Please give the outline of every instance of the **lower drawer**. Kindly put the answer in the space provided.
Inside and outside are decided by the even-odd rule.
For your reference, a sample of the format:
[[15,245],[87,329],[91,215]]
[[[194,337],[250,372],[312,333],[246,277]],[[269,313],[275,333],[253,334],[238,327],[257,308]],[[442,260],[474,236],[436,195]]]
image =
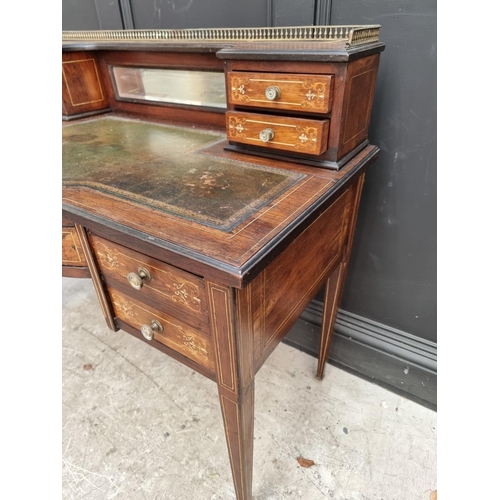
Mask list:
[[172,349],[212,372],[215,372],[214,357],[210,338],[194,328],[175,318],[146,304],[139,302],[112,288],[108,289],[115,317],[142,333],[145,338],[149,340],[153,339]]
[[227,136],[229,141],[263,147],[267,149],[291,151],[304,154],[319,155],[326,151],[328,144],[329,121],[286,117],[239,112],[226,112],[226,121]]

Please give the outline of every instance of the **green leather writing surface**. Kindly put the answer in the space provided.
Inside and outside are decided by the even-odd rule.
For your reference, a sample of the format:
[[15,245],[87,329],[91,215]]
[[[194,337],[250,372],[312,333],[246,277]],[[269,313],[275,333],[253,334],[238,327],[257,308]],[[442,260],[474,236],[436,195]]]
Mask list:
[[288,189],[304,176],[292,172],[219,157],[205,153],[201,149],[224,139],[225,135],[180,127],[169,126],[113,117],[104,117],[63,127],[62,166],[64,185],[92,189],[192,221],[228,232]]

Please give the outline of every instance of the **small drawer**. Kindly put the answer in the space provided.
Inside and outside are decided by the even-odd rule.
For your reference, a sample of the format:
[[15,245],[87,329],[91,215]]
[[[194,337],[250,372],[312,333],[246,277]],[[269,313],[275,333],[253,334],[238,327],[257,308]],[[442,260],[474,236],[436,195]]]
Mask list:
[[62,227],[62,265],[67,266],[86,267],[87,263],[85,258],[80,240],[74,227]]
[[115,317],[139,331],[148,340],[155,340],[161,343],[211,371],[215,371],[213,350],[209,338],[201,332],[172,316],[151,306],[135,300],[113,288],[107,287],[114,311]]
[[227,80],[228,96],[229,102],[235,106],[246,106],[259,107],[282,110],[299,111],[318,113],[327,113],[331,110],[332,96],[332,85],[333,77],[329,75],[288,74],[268,73],[228,72]]
[[95,255],[97,263],[104,277],[107,284],[126,293],[135,299],[147,303],[207,332],[209,332],[207,304],[204,283],[203,279],[115,243],[110,242],[93,234],[89,234],[89,241]]
[[329,120],[315,120],[294,118],[237,112],[226,112],[226,126],[228,140],[235,142],[272,149],[282,150],[314,155],[322,154],[327,149],[329,124]]

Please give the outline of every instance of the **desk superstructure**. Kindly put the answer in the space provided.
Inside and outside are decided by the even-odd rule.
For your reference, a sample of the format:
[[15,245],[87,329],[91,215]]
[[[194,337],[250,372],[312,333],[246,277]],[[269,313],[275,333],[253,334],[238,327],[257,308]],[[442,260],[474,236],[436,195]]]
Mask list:
[[368,143],[367,134],[382,43],[378,39],[379,26],[96,32],[63,32],[63,276],[92,278],[109,329],[130,333],[217,383],[237,499],[251,499],[255,374],[319,290],[326,286],[318,375],[322,379],[348,263],[365,172],[378,155],[378,148]]

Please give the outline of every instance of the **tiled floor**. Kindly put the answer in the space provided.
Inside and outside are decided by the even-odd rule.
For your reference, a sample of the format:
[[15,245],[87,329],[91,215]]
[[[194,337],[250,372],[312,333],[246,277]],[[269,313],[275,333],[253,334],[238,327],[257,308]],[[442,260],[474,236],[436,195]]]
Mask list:
[[[63,499],[186,500],[229,500],[235,498],[216,388],[214,383],[124,332],[108,331],[91,280],[63,279],[63,444]],[[256,376],[255,429],[253,498],[259,500],[303,499],[368,500],[429,500],[436,487],[436,413],[329,365],[323,382],[315,378],[316,359],[281,343]],[[308,468],[302,467],[296,458],[312,460],[315,464]]]

